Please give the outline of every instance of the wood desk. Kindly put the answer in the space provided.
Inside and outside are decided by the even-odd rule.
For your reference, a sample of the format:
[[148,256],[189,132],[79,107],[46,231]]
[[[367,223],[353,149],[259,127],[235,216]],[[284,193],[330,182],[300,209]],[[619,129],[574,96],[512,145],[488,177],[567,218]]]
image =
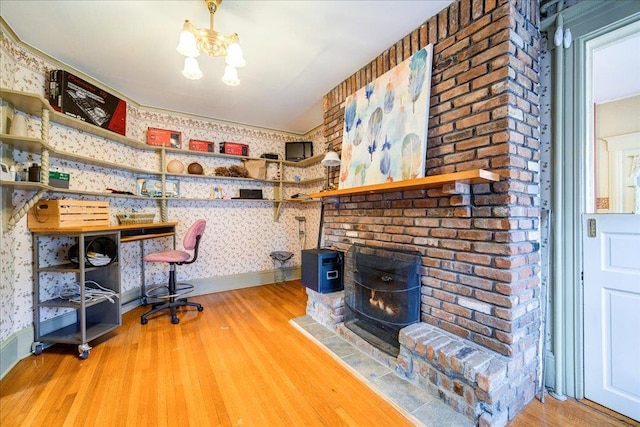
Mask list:
[[44,233],[48,235],[62,235],[78,233],[97,232],[105,232],[120,231],[121,241],[126,242],[131,241],[142,240],[175,235],[175,227],[178,222],[159,222],[157,223],[123,224],[118,225],[98,226],[86,226],[62,228],[50,229],[52,228],[44,228],[30,227],[31,233]]

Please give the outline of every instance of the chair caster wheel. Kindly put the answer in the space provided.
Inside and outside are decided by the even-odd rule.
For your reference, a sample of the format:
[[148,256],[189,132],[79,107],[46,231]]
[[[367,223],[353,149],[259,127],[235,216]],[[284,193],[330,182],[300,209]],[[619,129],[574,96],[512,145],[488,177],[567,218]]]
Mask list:
[[89,351],[87,350],[88,351],[83,351],[83,352],[79,354],[79,358],[85,360],[83,359],[87,359],[89,356]]
[[141,323],[142,325],[146,325],[148,322],[149,321],[145,318],[141,318]]
[[201,306],[200,306],[196,308],[198,309],[197,310],[200,312],[201,312],[205,309]]
[[171,323],[174,324],[178,324],[179,322],[179,318],[176,316],[172,316]]

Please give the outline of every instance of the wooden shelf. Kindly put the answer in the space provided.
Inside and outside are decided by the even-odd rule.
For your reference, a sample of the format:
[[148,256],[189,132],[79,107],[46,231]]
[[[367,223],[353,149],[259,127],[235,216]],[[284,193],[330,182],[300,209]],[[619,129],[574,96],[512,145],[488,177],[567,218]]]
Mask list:
[[307,185],[316,184],[324,181],[326,179],[323,177],[317,177],[319,178],[300,179],[302,180],[296,181],[289,180],[285,181],[283,179],[282,183],[284,184],[303,185]]
[[[238,161],[249,159],[262,159],[268,163],[277,165],[280,176],[284,176],[284,167],[303,168],[319,164],[324,157],[323,153],[297,162],[280,159],[271,159],[206,152],[184,149],[149,145],[142,142],[66,115],[53,109],[48,100],[40,95],[0,87],[0,99],[7,102],[15,109],[29,115],[40,117],[47,114],[51,124],[55,123],[139,150],[158,152],[163,165],[167,156],[201,156]],[[275,207],[274,220],[277,221],[282,203],[295,201],[291,199],[280,199],[284,185],[304,186],[323,182],[324,177],[317,177],[291,181],[282,179],[259,179],[208,175],[180,174],[168,173],[163,170],[151,171],[137,167],[69,152],[51,145],[47,132],[41,132],[41,138],[18,136],[0,133],[0,148],[4,152],[6,147],[34,155],[43,155],[45,149],[51,158],[65,160],[104,168],[121,170],[133,174],[183,179],[231,180],[253,182],[274,186],[275,200],[241,199],[234,199],[230,201],[274,203]],[[160,200],[161,210],[166,207],[166,202],[174,200],[213,200],[205,198],[174,198],[164,197],[152,198],[144,196],[110,193],[99,191],[80,190],[55,188],[41,183],[27,182],[0,181],[1,186],[23,191],[38,191],[30,199],[36,201],[43,197],[44,192],[102,197],[114,197],[149,200]],[[25,214],[22,210],[17,210],[7,223],[10,228]]]
[[324,158],[324,154],[320,154],[300,161],[294,161],[280,160],[283,164],[287,166],[298,167],[307,167],[316,164],[320,163],[323,158]]
[[[410,180],[384,183],[344,189],[333,190],[308,194],[313,198],[321,198],[343,196],[397,191],[418,190],[442,187],[448,184],[462,183],[463,184],[474,184],[492,182],[499,182],[500,176],[496,173],[481,169],[472,170],[432,176]],[[455,191],[447,191],[451,193],[455,193]]]
[[51,147],[45,144],[42,140],[38,138],[24,137],[11,135],[2,133],[4,134],[0,134],[0,140],[2,144],[12,148],[17,148],[18,150],[27,152],[31,154],[40,154],[43,147],[47,149],[51,149]]
[[0,98],[8,102],[15,108],[30,115],[41,117],[43,109],[47,109],[50,114],[50,121],[56,123],[69,127],[100,137],[121,143],[142,150],[157,151],[162,148],[148,145],[136,140],[116,133],[104,128],[99,127],[87,122],[68,116],[53,109],[47,100],[40,96],[35,94],[27,93],[4,88],[0,88]]
[[31,154],[40,155],[43,149],[48,150],[52,158],[72,161],[107,168],[124,170],[134,173],[149,175],[161,175],[161,172],[155,172],[144,169],[90,157],[64,151],[58,149],[37,138],[23,137],[14,136],[6,134],[0,134],[0,141],[8,146]]

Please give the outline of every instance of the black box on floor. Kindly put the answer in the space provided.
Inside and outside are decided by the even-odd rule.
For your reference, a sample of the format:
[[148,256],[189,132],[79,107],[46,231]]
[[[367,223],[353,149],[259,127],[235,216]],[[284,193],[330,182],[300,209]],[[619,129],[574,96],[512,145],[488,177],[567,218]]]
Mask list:
[[323,294],[340,291],[344,289],[343,275],[344,271],[343,252],[327,249],[312,249],[308,250],[303,250],[301,259],[302,265],[302,285]]
[[122,135],[126,134],[126,102],[119,98],[64,70],[51,70],[49,76],[49,103],[55,110],[72,117],[112,131]]

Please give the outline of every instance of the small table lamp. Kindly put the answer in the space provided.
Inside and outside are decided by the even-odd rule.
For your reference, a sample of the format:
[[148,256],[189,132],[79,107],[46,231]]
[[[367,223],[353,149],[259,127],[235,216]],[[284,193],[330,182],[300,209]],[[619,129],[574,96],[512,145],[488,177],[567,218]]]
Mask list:
[[329,150],[321,162],[322,165],[328,168],[327,177],[326,190],[331,190],[334,184],[330,184],[330,177],[333,167],[341,165],[341,161],[338,153],[333,150],[333,146],[332,143],[329,147]]

